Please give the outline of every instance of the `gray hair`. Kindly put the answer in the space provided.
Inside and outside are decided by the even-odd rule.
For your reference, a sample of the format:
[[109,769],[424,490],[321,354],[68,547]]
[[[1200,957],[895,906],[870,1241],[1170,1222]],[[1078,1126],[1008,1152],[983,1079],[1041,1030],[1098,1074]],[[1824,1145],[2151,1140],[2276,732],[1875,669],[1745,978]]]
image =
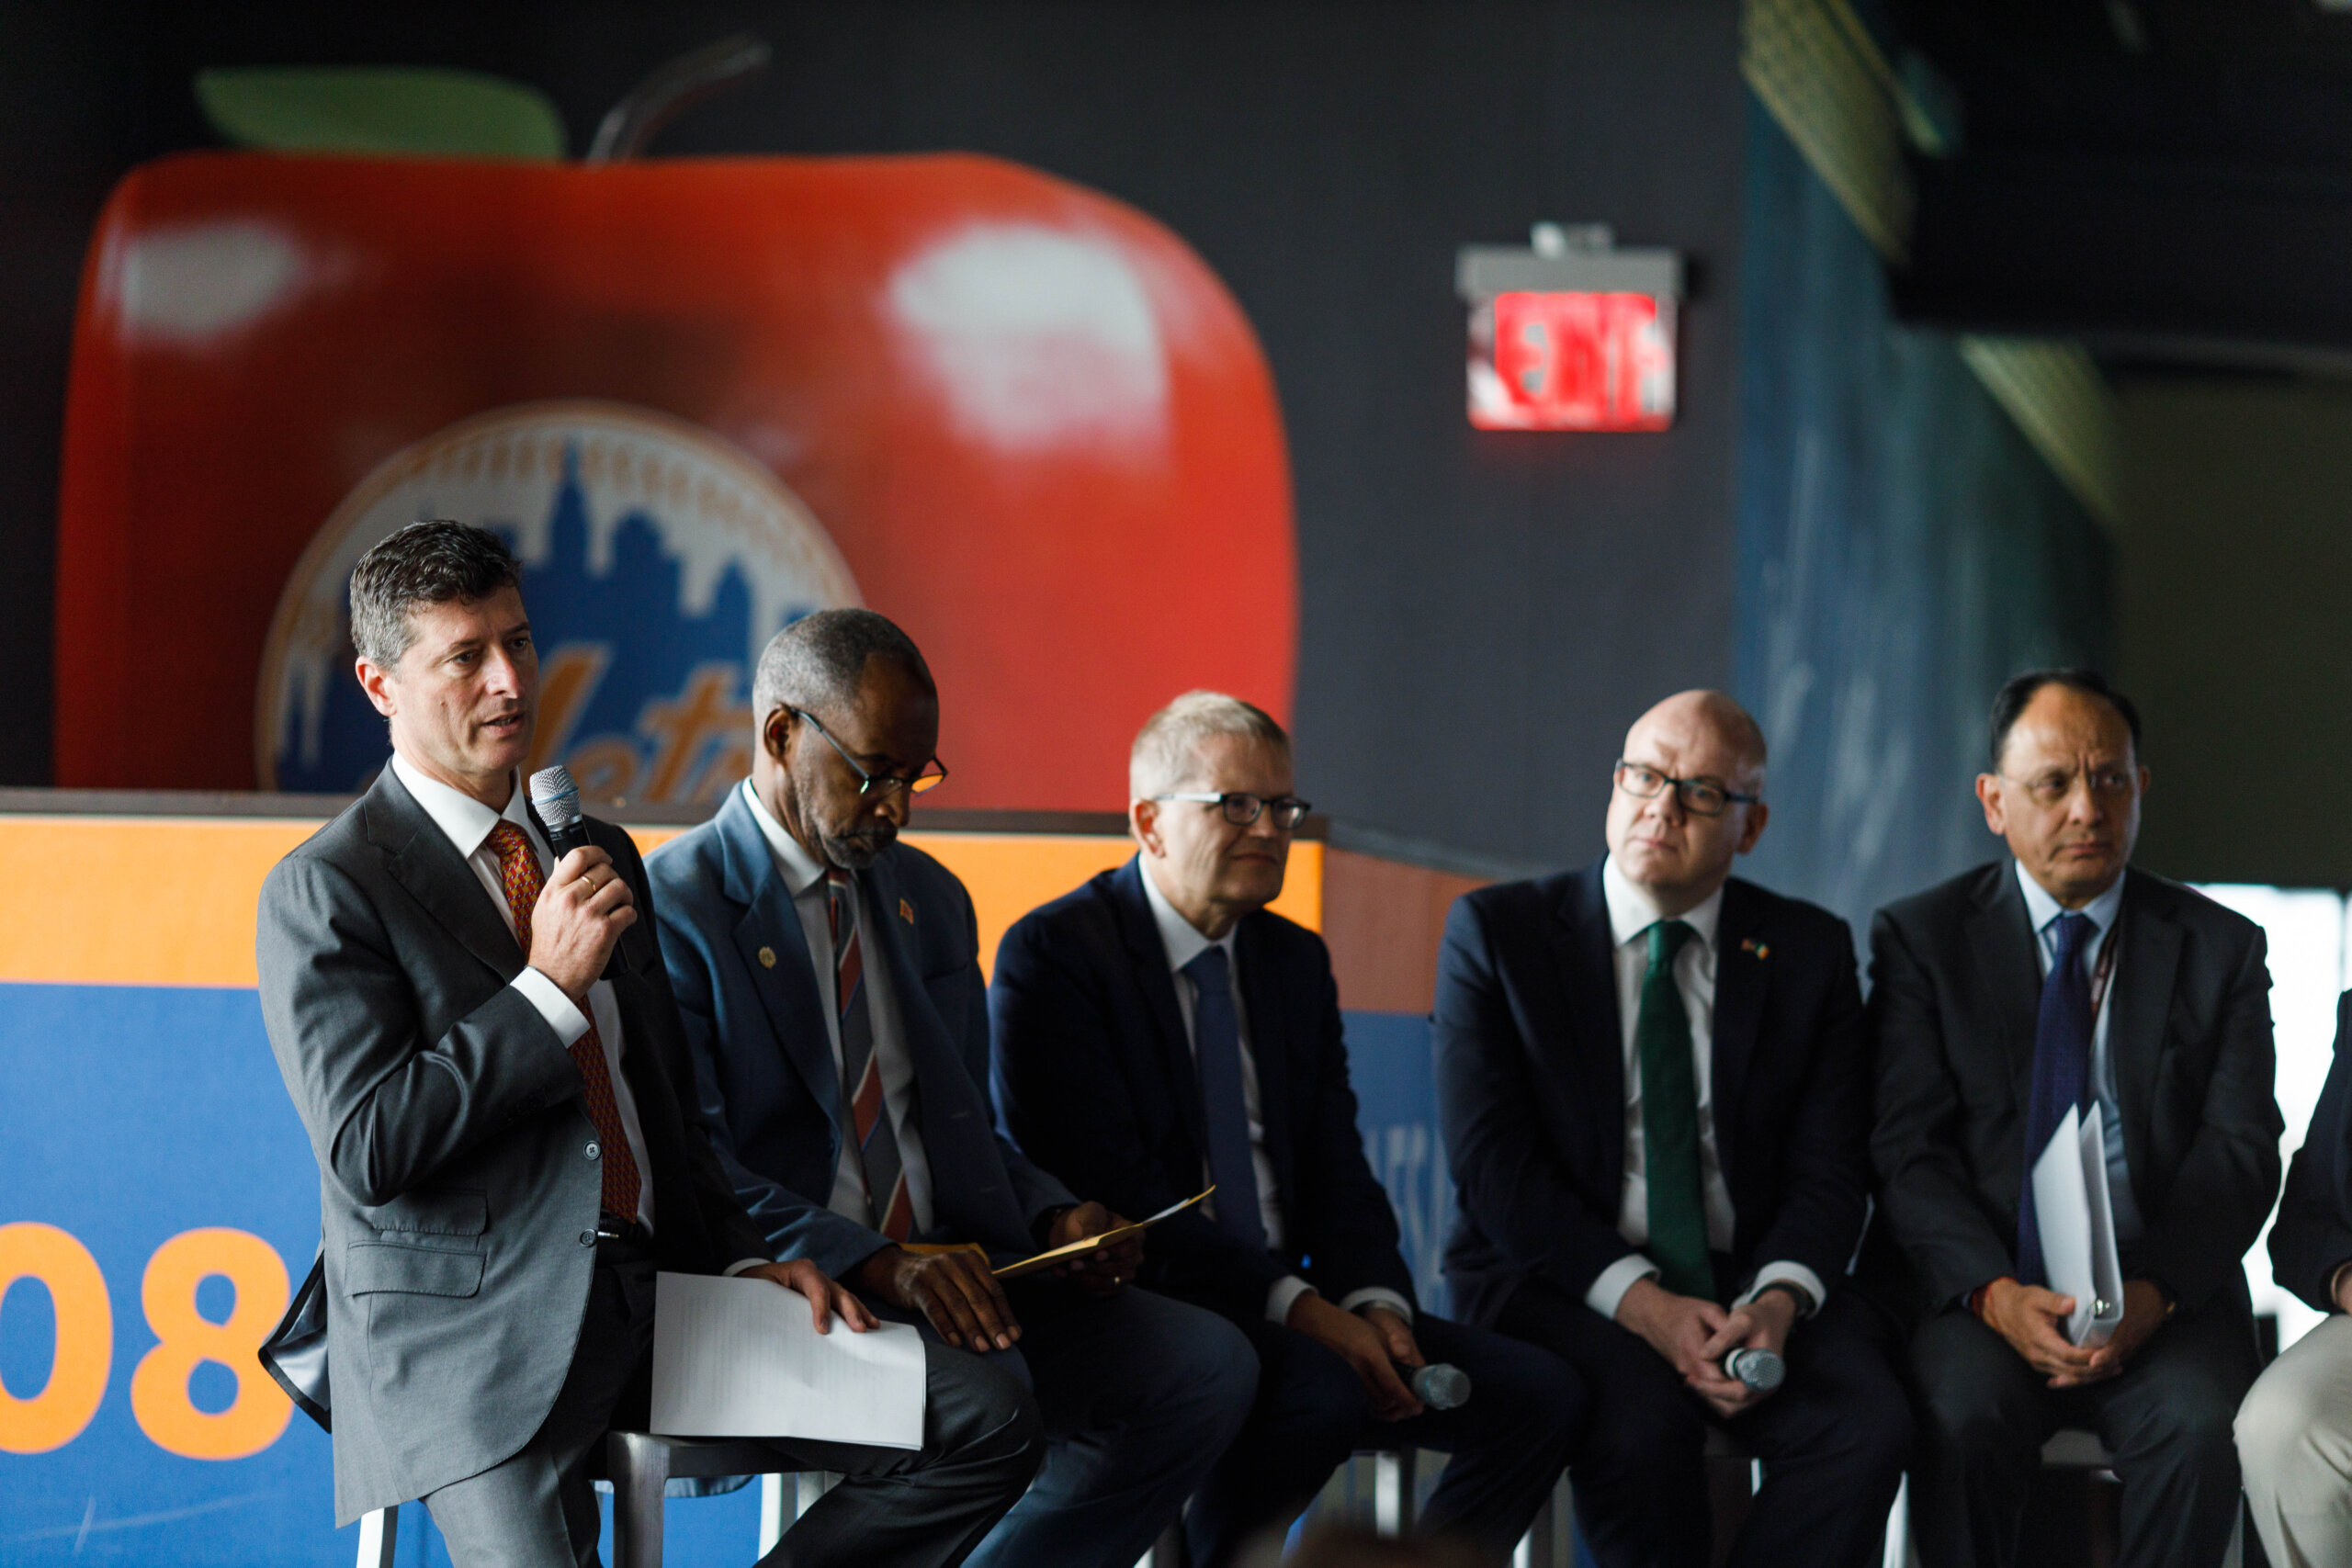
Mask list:
[[503,540],[486,529],[449,520],[431,520],[407,525],[369,548],[356,564],[348,589],[353,648],[360,658],[386,671],[394,668],[416,637],[412,614],[417,604],[480,601],[519,584],[519,565]]
[[1290,739],[1278,722],[1259,707],[1223,693],[1195,689],[1181,694],[1146,721],[1131,748],[1129,769],[1130,797],[1139,799],[1177,791],[1197,781],[1201,744],[1214,736],[1230,736],[1257,740],[1273,749],[1286,760],[1290,754]]
[[753,683],[753,717],[760,724],[780,705],[806,711],[832,707],[854,698],[870,658],[881,657],[898,660],[934,695],[937,689],[921,652],[910,637],[887,617],[863,607],[820,610],[793,621],[770,639],[759,660]]

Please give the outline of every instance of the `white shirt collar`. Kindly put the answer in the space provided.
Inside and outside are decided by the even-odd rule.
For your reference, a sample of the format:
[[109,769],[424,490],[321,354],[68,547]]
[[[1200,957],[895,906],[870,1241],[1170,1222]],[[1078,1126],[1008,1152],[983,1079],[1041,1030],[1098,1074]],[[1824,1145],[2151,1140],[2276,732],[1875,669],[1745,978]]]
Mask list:
[[1238,927],[1214,943],[1174,908],[1158,886],[1147,858],[1139,859],[1138,869],[1149,906],[1168,957],[1171,973],[1182,973],[1187,964],[1213,945],[1224,949],[1230,965],[1236,959],[1234,942]]
[[430,777],[395,751],[391,765],[398,779],[459,852],[460,858],[470,859],[502,818],[522,827],[536,847],[544,847],[532,826],[527,807],[527,797],[518,777],[503,812],[495,812],[470,795]]
[[[1653,924],[1666,918],[1651,897],[1630,881],[1616,865],[1612,854],[1605,859],[1600,875],[1614,944],[1621,947],[1639,938]],[[1711,952],[1714,945],[1724,890],[1720,886],[1704,900],[1678,918],[1692,928],[1700,943]]]
[[[2020,861],[2014,867],[2027,906],[2031,928],[2038,936],[2066,909],[2030,874]],[[2125,877],[2120,875],[2110,887],[2078,912],[2092,919],[2097,936],[2103,938],[2113,925],[2119,912]]]
[[801,844],[769,810],[748,778],[741,784],[741,792],[787,886],[789,894],[796,899],[824,878],[827,868]]

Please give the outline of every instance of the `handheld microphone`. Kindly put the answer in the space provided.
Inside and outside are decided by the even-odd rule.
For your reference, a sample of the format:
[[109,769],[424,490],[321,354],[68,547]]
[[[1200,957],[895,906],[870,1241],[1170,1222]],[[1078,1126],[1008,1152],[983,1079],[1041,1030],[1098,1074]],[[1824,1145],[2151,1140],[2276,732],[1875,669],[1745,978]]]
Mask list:
[[[550,845],[559,859],[574,850],[592,844],[583,828],[577,787],[567,768],[558,764],[533,773],[528,785],[531,802],[548,833]],[[616,942],[601,977],[610,980],[628,973],[626,960]]]
[[1758,1393],[1770,1393],[1781,1385],[1787,1374],[1782,1356],[1767,1348],[1739,1348],[1724,1357],[1722,1369],[1726,1378],[1736,1381]]
[[1415,1369],[1409,1386],[1416,1397],[1431,1409],[1444,1410],[1459,1407],[1470,1398],[1471,1383],[1465,1372],[1452,1364],[1437,1363]]

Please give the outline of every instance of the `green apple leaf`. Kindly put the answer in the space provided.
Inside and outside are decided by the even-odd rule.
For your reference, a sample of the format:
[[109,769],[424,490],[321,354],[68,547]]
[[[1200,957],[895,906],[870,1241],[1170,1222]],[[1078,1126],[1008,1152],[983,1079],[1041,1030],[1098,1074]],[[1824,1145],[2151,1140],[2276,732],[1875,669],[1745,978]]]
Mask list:
[[489,74],[451,69],[404,67],[233,67],[203,69],[195,78],[196,97],[214,130],[234,145],[276,151],[560,160],[567,150],[564,124],[552,101],[534,88]]

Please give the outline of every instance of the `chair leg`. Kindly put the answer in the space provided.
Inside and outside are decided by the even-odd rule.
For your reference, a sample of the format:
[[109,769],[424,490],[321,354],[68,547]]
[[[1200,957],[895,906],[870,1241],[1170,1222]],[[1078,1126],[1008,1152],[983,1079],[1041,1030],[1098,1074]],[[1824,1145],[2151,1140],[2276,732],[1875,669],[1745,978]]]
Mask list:
[[662,1568],[664,1497],[670,1469],[669,1449],[660,1438],[639,1434],[616,1432],[607,1435],[607,1464],[614,1488],[614,1536],[611,1568]]
[[799,1472],[796,1476],[795,1504],[792,1516],[795,1522],[807,1514],[816,1504],[841,1478],[838,1473],[822,1472]]
[[1374,1514],[1376,1533],[1385,1536],[1397,1536],[1410,1533],[1414,1525],[1416,1450],[1409,1448],[1376,1450],[1374,1454]]
[[397,1505],[364,1515],[359,1523],[359,1537],[356,1559],[357,1568],[393,1568],[398,1530],[399,1508]]
[[1883,1568],[1910,1568],[1908,1477],[1906,1473],[1898,1483],[1898,1488],[1890,1508],[1883,1541]]
[[1547,1494],[1525,1533],[1514,1548],[1510,1568],[1555,1568],[1554,1542],[1557,1514],[1555,1487],[1553,1493]]
[[761,1492],[761,1517],[759,1529],[759,1557],[763,1558],[774,1550],[783,1535],[786,1522],[785,1517],[785,1475],[781,1473],[766,1473],[759,1478]]

